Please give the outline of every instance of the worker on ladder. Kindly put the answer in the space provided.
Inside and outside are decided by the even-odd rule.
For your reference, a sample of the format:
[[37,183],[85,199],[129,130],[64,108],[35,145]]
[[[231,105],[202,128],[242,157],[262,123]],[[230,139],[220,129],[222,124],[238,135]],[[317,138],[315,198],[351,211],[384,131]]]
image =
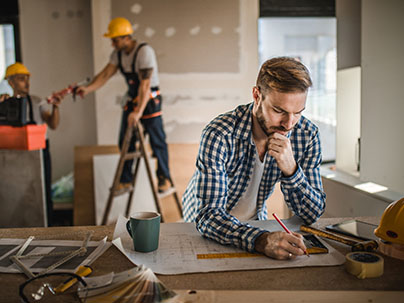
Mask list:
[[[119,69],[125,78],[128,86],[128,91],[125,99],[123,103],[124,108],[122,117],[119,140],[119,145],[122,149],[123,140],[128,127],[132,127],[140,121],[150,137],[150,142],[154,155],[157,159],[158,163],[157,173],[158,181],[158,191],[162,193],[168,190],[172,187],[168,162],[168,150],[163,125],[161,108],[162,98],[158,87],[159,83],[157,62],[154,50],[151,46],[145,43],[140,43],[136,40],[132,38],[133,29],[131,23],[125,18],[118,17],[114,19],[109,23],[108,32],[103,35],[112,40],[112,45],[115,49],[111,54],[109,62],[100,73],[99,72],[87,86],[78,86],[77,93],[84,96],[89,93],[94,91],[104,85]],[[133,159],[125,162],[120,181],[119,189],[123,189],[131,186],[133,178],[132,171]],[[135,151],[136,137],[132,136],[128,152]]]

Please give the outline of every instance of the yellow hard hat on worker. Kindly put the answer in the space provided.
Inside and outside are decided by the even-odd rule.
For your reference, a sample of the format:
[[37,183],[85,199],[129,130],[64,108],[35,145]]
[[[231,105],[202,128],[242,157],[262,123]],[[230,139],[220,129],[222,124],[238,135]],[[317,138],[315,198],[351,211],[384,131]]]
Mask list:
[[21,63],[19,62],[17,62],[7,67],[5,77],[5,79],[9,78],[9,77],[17,74],[30,75],[30,73],[28,69]]
[[399,244],[404,244],[404,197],[392,203],[386,208],[383,214],[379,225],[374,232],[376,236],[386,241]]
[[133,33],[133,29],[131,24],[126,18],[120,17],[117,17],[110,21],[108,28],[108,32],[104,34],[104,37],[110,38],[114,38],[116,37],[130,35]]

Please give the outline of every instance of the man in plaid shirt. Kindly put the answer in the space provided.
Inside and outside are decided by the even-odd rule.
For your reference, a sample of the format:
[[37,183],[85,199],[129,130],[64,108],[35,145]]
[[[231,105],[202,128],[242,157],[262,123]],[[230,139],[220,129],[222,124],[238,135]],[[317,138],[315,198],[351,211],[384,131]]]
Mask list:
[[235,246],[251,252],[258,252],[277,259],[291,259],[303,254],[306,248],[302,240],[302,236],[296,233],[271,232],[257,228],[243,222],[247,220],[267,220],[267,210],[265,202],[272,193],[276,183],[280,182],[286,203],[293,213],[301,218],[308,224],[315,222],[325,210],[325,199],[319,169],[321,162],[321,148],[318,128],[302,115],[306,103],[307,91],[312,84],[308,71],[304,65],[294,59],[286,57],[278,57],[267,61],[263,64],[252,92],[254,102],[250,104],[238,106],[235,110],[220,115],[208,124],[203,131],[196,164],[196,170],[183,196],[183,213],[185,221],[195,222],[198,230],[203,236],[214,240],[222,244]]

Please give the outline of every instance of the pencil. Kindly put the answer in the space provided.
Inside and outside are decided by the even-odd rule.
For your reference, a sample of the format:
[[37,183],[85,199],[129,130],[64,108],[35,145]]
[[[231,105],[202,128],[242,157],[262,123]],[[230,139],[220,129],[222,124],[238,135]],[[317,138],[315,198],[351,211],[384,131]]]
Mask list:
[[[64,292],[65,291],[77,282],[77,279],[73,277],[71,277],[64,282],[59,285],[55,288],[55,293],[59,294]],[[90,266],[86,265],[79,267],[75,274],[81,277],[83,277],[87,276],[92,272],[92,268]]]
[[[275,213],[272,213],[273,216],[276,220],[282,227],[285,231],[286,232],[290,234],[292,234],[291,232],[278,217]],[[307,251],[308,250],[304,250],[304,252],[309,258],[309,255]]]

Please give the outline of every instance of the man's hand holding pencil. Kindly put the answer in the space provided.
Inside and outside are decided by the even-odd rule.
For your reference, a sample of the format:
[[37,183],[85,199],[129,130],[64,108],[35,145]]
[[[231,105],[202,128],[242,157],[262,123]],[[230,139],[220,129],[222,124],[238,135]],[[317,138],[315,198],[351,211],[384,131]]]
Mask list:
[[259,236],[255,242],[255,250],[260,253],[262,253],[269,257],[276,259],[283,260],[288,259],[292,259],[305,254],[309,256],[303,241],[303,236],[300,234],[292,232],[285,226],[275,214],[272,214],[275,218],[285,230],[285,232],[278,231],[276,232],[266,232]]

